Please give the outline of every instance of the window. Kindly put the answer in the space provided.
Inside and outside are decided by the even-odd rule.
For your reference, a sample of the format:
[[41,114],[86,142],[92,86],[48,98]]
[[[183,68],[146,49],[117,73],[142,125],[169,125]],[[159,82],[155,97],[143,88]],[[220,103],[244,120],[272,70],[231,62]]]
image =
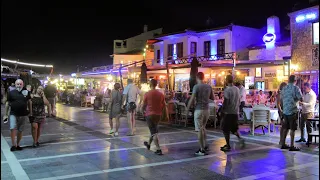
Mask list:
[[218,40],[217,41],[217,54],[220,55],[224,55],[225,53],[225,39],[220,39]]
[[121,42],[117,42],[115,43],[116,47],[117,48],[121,48],[122,44],[121,46]]
[[168,54],[167,53],[168,60],[172,60],[173,58],[173,52],[174,52],[173,48],[173,44],[168,44],[168,52],[167,50]]
[[312,27],[313,31],[313,44],[319,44],[319,22],[314,23],[312,24],[313,28]]
[[179,58],[183,57],[183,43],[181,42],[182,43],[177,43],[177,57]]
[[211,54],[210,49],[211,51],[211,41],[205,41],[204,44],[204,56],[209,57]]
[[159,62],[160,58],[160,50],[157,50],[156,56],[157,58],[157,62]]
[[127,47],[127,43],[125,39],[123,42],[123,47],[126,48]]
[[191,42],[190,49],[190,54],[195,57],[197,56],[197,43],[195,42]]

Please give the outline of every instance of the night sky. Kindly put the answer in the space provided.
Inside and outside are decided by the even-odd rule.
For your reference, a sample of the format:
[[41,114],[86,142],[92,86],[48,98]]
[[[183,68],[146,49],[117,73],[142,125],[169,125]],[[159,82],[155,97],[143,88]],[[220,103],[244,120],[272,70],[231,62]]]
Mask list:
[[181,0],[143,1],[119,1],[106,0],[96,1],[71,1],[67,0],[57,1],[45,1],[35,0],[27,1],[3,0],[1,8],[1,57],[14,60],[20,59],[20,61],[55,65],[55,73],[65,73],[76,72],[77,65],[85,66],[89,68],[96,66],[112,64],[112,60],[109,55],[113,53],[113,40],[118,39],[125,39],[142,33],[144,24],[148,24],[148,30],[163,27],[165,32],[170,32],[192,28],[205,27],[206,20],[210,17],[212,20],[211,27],[217,27],[227,25],[231,23],[260,28],[266,25],[266,18],[272,15],[280,16],[281,26],[285,26],[289,24],[289,19],[286,13],[291,12],[296,2],[304,4],[308,3],[308,0],[271,0],[267,1],[259,0],[227,0],[223,1],[213,0],[198,0],[187,3]]

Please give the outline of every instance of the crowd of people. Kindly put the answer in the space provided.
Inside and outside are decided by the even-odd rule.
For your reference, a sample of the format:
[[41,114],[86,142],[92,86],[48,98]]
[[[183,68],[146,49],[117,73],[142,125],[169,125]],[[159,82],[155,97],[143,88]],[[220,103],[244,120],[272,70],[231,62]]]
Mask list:
[[[219,115],[221,119],[221,128],[225,138],[226,144],[221,147],[221,151],[231,151],[230,140],[231,133],[238,137],[241,147],[244,147],[245,143],[244,139],[240,137],[238,122],[246,102],[246,91],[242,84],[238,83],[234,83],[232,74],[225,77],[227,85],[222,93],[215,97],[212,87],[204,82],[204,73],[200,72],[196,75],[197,83],[193,88],[191,95],[185,93],[179,98],[186,103],[187,114],[192,106],[195,128],[198,133],[199,148],[194,155],[202,156],[207,154],[209,149],[206,132],[206,127],[209,116],[209,103],[223,99]],[[110,98],[106,109],[109,114],[110,131],[109,134],[115,136],[119,136],[120,116],[126,111],[129,129],[128,136],[134,136],[136,132],[136,118],[137,107],[141,107],[151,134],[149,140],[143,143],[149,151],[153,141],[157,149],[155,153],[162,156],[162,152],[159,144],[158,129],[158,125],[161,119],[165,118],[164,112],[166,107],[166,100],[167,96],[156,88],[158,83],[154,78],[149,83],[151,89],[140,98],[143,92],[133,83],[132,79],[128,79],[128,84],[122,91],[119,83],[114,83],[114,89],[107,91],[106,97]],[[12,144],[11,151],[22,150],[20,144],[25,123],[29,121],[32,125],[33,148],[40,145],[39,140],[41,132],[41,126],[46,117],[45,105],[48,107],[48,116],[55,116],[55,105],[56,89],[51,86],[44,87],[40,86],[32,92],[30,86],[24,87],[23,81],[19,79],[15,81],[15,86],[11,86],[6,99],[4,116],[3,117],[4,123],[10,122],[11,138]],[[312,126],[310,122],[305,120],[314,116],[314,108],[316,104],[316,95],[309,83],[304,83],[303,95],[298,85],[296,87],[296,77],[292,74],[289,78],[288,84],[282,82],[277,93],[270,92],[269,97],[265,98],[261,90],[257,97],[259,102],[264,102],[264,98],[275,103],[278,109],[281,121],[280,141],[281,149],[288,149],[291,151],[299,151],[300,149],[294,146],[295,131],[298,129],[298,104],[302,107],[301,132],[301,139],[296,142],[306,142],[304,131],[304,127],[306,123],[308,133],[312,131]],[[286,137],[290,129],[291,145],[286,145]]]

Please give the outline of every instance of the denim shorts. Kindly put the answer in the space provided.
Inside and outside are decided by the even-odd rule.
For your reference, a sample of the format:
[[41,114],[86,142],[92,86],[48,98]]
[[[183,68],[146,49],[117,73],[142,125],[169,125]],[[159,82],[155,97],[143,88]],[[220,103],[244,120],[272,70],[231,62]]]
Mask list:
[[24,130],[24,126],[26,121],[30,121],[29,120],[28,116],[19,116],[11,115],[9,116],[10,126],[10,130],[15,129],[16,129],[20,132],[22,132]]

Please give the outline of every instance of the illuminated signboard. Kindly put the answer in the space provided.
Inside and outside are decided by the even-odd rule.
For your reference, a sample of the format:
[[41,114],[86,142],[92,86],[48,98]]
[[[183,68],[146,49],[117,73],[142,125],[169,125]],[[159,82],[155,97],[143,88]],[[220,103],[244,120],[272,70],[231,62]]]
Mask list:
[[276,38],[276,35],[272,33],[266,33],[263,37],[263,42],[268,43],[270,43],[275,42]]
[[262,68],[255,68],[255,77],[262,77]]
[[254,77],[252,76],[246,76],[245,79],[245,89],[250,89],[248,88],[252,85],[254,85]]
[[306,20],[313,20],[317,18],[317,14],[313,13],[308,13],[310,14],[306,14],[298,15],[295,20],[299,23],[300,22],[302,22]]

